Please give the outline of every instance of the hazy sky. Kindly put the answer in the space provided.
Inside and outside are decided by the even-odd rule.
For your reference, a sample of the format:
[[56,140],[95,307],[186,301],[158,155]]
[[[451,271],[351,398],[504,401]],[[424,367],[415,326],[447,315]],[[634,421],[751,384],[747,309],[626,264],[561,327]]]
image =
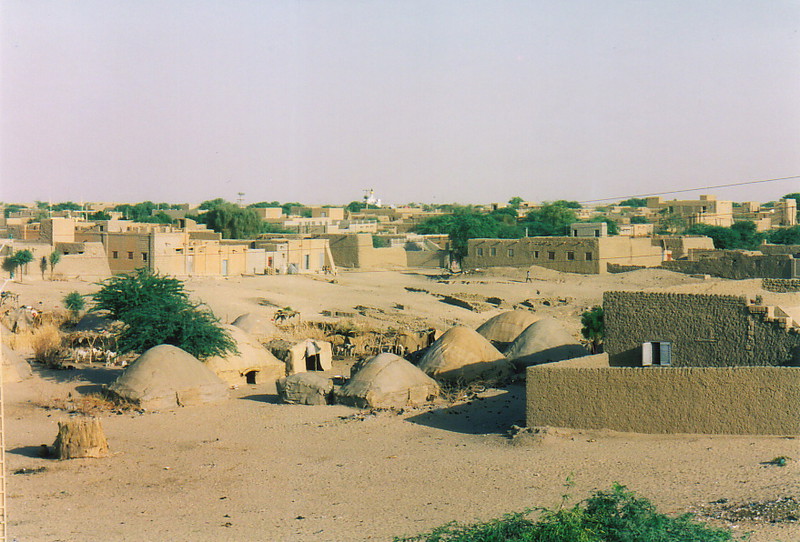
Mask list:
[[[387,202],[493,202],[519,195],[530,200],[604,198],[800,174],[800,0],[532,1],[406,0],[210,1],[188,0],[3,0],[0,6],[0,200],[199,201],[219,196],[234,201],[242,191],[246,202],[270,200],[341,204],[361,198],[366,187]],[[800,189],[800,179],[714,191],[722,199],[767,201]]]

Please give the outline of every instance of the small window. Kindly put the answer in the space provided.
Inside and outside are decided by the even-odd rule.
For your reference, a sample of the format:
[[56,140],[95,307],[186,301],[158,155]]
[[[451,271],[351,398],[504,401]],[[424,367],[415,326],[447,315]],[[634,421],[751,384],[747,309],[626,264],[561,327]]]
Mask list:
[[567,260],[573,261],[574,259],[575,261],[575,252],[573,251],[568,251],[567,254]]
[[304,259],[305,269],[310,269],[310,255],[306,254],[305,256],[304,254]]
[[595,230],[595,237],[600,237],[601,235],[601,231],[599,230]]
[[118,259],[119,256],[118,251],[112,251],[112,258],[114,259]]
[[588,261],[592,261],[593,259],[593,254],[590,252],[586,252],[585,255],[585,260]]
[[508,249],[507,253],[508,257],[514,257],[514,249]]
[[548,260],[555,260],[555,252],[553,251],[548,251]]
[[491,256],[496,256],[497,252],[495,247],[490,248]]
[[483,256],[483,249],[481,248],[477,248],[477,255],[479,256]]
[[129,260],[133,260],[134,258],[134,252],[130,251],[128,253],[128,258]]
[[533,254],[534,254],[534,258],[537,259],[539,258],[539,251],[537,250],[535,250]]
[[148,254],[146,253],[142,253],[141,256],[143,261],[148,261]]

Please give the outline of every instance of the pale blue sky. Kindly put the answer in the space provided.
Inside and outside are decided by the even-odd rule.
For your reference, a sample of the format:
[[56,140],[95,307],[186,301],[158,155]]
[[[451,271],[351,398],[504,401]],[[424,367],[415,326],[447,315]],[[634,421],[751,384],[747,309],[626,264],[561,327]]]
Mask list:
[[[0,199],[7,201],[60,200],[199,201],[219,196],[234,201],[241,190],[247,202],[269,200],[341,204],[362,197],[362,189],[372,187],[385,202],[492,202],[518,195],[531,200],[592,199],[800,174],[800,1],[671,0],[655,1],[324,1],[75,0],[71,1],[5,0],[0,5]],[[800,189],[800,180],[715,191],[722,199],[769,200]]]

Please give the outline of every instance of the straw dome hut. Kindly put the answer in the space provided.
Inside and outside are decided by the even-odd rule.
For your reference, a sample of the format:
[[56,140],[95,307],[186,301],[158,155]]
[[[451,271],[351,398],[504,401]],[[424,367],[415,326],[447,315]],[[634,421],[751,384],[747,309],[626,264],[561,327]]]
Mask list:
[[221,379],[230,385],[259,384],[267,382],[273,382],[285,376],[286,372],[286,364],[279,360],[253,337],[238,327],[230,324],[221,326],[229,333],[236,344],[238,352],[221,356],[215,356],[206,360],[205,364]]
[[382,353],[368,360],[361,368],[337,393],[337,402],[361,408],[382,408],[416,406],[426,403],[430,398],[438,395],[439,387],[437,383],[418,368],[399,356],[389,353]]
[[506,361],[501,353],[486,339],[476,331],[466,327],[460,326],[451,329],[444,333],[428,350],[419,363],[419,368],[428,375],[438,380],[469,382],[477,380],[502,380],[513,372],[512,366]]
[[254,336],[269,337],[276,335],[279,330],[270,319],[253,313],[245,313],[236,318],[231,324]]
[[477,332],[494,344],[507,345],[514,341],[527,327],[541,318],[529,311],[517,310],[502,313],[491,318],[477,328]]
[[587,350],[564,329],[554,318],[544,318],[527,327],[505,352],[507,358],[519,369],[543,363],[560,361],[589,355]]
[[216,376],[212,370],[193,356],[181,349],[171,345],[158,345],[146,351],[124,371],[117,380],[108,387],[109,391],[145,410],[162,410],[222,401],[228,398],[228,386]]
[[30,365],[24,357],[20,354],[4,344],[2,344],[2,361],[3,381],[6,383],[14,383],[19,382],[31,376],[32,372]]

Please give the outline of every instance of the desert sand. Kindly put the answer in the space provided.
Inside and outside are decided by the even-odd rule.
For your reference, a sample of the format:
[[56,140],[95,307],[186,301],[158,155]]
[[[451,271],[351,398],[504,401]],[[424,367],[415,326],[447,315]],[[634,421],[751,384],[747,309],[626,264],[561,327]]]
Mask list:
[[[100,413],[112,454],[107,458],[60,461],[38,457],[41,444],[51,444],[67,412],[53,407],[112,382],[121,369],[93,367],[66,371],[36,370],[33,378],[5,387],[9,537],[22,541],[213,540],[340,541],[379,540],[426,531],[445,522],[482,520],[529,508],[557,506],[566,492],[574,503],[617,481],[651,500],[664,512],[674,514],[704,509],[725,498],[729,504],[800,496],[800,440],[784,436],[650,435],[548,428],[543,433],[508,436],[512,425],[524,425],[524,389],[520,383],[501,390],[487,390],[472,399],[401,412],[359,410],[343,406],[279,405],[273,385],[246,385],[232,391],[229,402],[156,413]],[[619,275],[580,276],[533,268],[533,283],[524,283],[525,270],[500,269],[446,279],[421,272],[345,272],[333,277],[277,276],[187,280],[187,288],[227,323],[248,311],[271,316],[276,307],[291,306],[307,321],[335,320],[320,313],[339,310],[378,327],[475,326],[527,299],[541,314],[558,318],[577,336],[581,311],[600,303],[603,290],[666,289],[670,291],[758,295],[783,306],[800,306],[799,294],[771,294],[760,289],[760,281],[701,280],[660,270],[644,270]],[[39,281],[29,278],[22,284],[10,284],[22,303],[53,310],[68,291],[92,292],[98,287],[88,281]],[[800,540],[800,522],[770,523],[747,521],[733,525],[737,533],[752,532],[753,542]],[[438,295],[468,294],[502,299],[500,306],[480,313],[440,302]],[[780,455],[794,458],[784,467],[763,464]]]

